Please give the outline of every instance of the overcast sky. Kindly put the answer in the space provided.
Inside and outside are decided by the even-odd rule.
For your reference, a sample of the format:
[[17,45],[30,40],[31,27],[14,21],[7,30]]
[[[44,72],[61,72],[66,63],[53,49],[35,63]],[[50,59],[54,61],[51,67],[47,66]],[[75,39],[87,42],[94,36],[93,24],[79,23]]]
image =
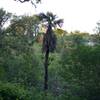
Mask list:
[[54,14],[58,14],[56,15],[60,17],[58,18],[62,18],[64,19],[64,23],[63,28],[68,31],[72,31],[77,30],[93,33],[93,29],[95,28],[96,24],[100,19],[100,0],[42,0],[42,3],[38,5],[36,9],[30,4],[32,3],[26,3],[22,4],[18,2],[16,2],[13,0],[0,0],[0,8],[3,8],[8,11],[14,13],[18,15],[29,14],[29,15],[34,14],[41,12],[45,12],[50,11],[54,13]]

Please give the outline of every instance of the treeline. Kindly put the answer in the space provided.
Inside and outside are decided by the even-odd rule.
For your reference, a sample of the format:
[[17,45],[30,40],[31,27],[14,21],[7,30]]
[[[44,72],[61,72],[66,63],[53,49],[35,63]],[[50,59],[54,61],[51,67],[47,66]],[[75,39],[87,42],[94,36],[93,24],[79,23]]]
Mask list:
[[[64,30],[56,28],[57,29],[53,30],[56,35],[57,39],[56,48],[54,52],[49,54],[48,73],[48,89],[46,95],[45,93],[43,87],[44,89],[44,61],[45,57],[43,52],[42,51],[43,36],[44,36],[46,25],[41,24],[41,22],[37,16],[38,15],[30,16],[16,16],[9,13],[8,13],[2,9],[0,9],[0,100],[100,100],[100,45],[100,35],[98,30],[97,33],[91,35],[91,34],[83,32],[78,31],[72,32],[69,33]],[[10,21],[10,25],[6,28],[4,28],[4,23],[5,25],[9,19]]]

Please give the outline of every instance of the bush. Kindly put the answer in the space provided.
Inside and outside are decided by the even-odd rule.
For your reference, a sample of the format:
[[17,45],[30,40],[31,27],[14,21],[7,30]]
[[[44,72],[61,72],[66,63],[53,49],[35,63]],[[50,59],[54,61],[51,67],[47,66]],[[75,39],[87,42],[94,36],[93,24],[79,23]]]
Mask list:
[[33,89],[29,91],[24,88],[21,86],[17,84],[7,83],[0,82],[0,100],[63,100],[58,98],[59,97],[56,97],[50,93],[47,93],[47,96],[44,95],[46,94],[42,91],[40,91],[34,88]]
[[0,82],[0,100],[31,100],[31,96],[29,92],[22,87],[16,84],[6,83],[4,83]]
[[[62,56],[61,56],[63,60],[61,62],[62,65],[60,73],[61,77],[63,78],[65,82],[64,89],[64,90],[68,91],[65,93],[69,93],[70,92],[72,96],[69,97],[72,97],[73,96],[75,100],[75,96],[76,98],[77,96],[82,98],[86,100],[100,100],[100,46],[77,46],[76,48],[72,48],[71,50],[67,48],[66,48],[64,52],[62,52]],[[73,100],[73,98],[70,99]],[[68,100],[70,100],[69,98]]]

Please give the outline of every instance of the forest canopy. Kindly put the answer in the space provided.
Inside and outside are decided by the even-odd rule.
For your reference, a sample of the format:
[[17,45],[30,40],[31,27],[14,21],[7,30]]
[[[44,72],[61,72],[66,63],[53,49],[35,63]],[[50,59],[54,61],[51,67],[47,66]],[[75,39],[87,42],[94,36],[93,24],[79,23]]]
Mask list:
[[[63,23],[63,19],[58,19],[58,17],[54,14],[52,12],[42,13],[30,16],[26,15],[20,16],[14,15],[8,12],[3,9],[0,9],[0,100],[100,100],[100,24],[97,23],[96,32],[93,34],[85,32],[77,31],[68,32],[62,29],[61,27]],[[14,0],[22,3],[26,2],[30,2],[35,5],[41,1],[39,0],[34,1],[32,0]],[[7,28],[3,26],[10,20],[10,24]]]

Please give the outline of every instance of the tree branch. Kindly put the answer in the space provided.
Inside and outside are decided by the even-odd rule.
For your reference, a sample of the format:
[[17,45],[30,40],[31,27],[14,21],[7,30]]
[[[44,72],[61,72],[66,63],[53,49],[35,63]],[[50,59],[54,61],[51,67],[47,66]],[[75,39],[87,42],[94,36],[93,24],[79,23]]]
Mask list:
[[[17,0],[19,1],[22,3],[31,1],[29,0]],[[15,1],[16,1],[16,0],[15,0]]]
[[32,5],[34,5],[35,9],[36,8],[36,4],[42,1],[40,0],[35,0],[36,2],[34,4],[33,0],[14,0],[16,1],[20,1],[22,3],[31,1]]

